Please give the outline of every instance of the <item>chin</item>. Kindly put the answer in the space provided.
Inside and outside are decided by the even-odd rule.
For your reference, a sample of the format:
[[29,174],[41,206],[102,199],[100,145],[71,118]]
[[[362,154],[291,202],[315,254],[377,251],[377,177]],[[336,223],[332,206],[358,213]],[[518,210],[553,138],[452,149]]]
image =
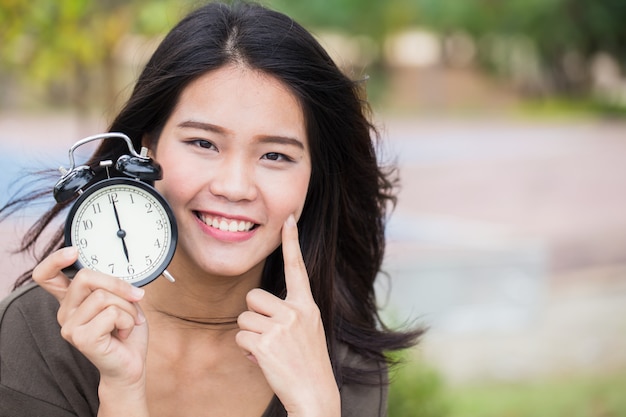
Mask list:
[[205,266],[204,271],[209,275],[216,277],[225,277],[236,278],[245,276],[251,274],[258,274],[259,279],[263,269],[263,263],[252,265],[241,265],[241,262],[234,261],[233,263],[225,264],[221,263],[218,265],[213,264]]

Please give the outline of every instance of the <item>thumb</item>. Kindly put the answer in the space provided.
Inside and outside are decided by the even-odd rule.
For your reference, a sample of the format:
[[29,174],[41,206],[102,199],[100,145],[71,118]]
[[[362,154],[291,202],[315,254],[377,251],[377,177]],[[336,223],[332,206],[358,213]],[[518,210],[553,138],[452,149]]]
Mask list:
[[32,274],[33,280],[43,288],[50,293],[59,301],[63,300],[70,284],[70,280],[61,270],[73,264],[78,259],[78,251],[76,247],[65,247],[51,254],[35,267]]

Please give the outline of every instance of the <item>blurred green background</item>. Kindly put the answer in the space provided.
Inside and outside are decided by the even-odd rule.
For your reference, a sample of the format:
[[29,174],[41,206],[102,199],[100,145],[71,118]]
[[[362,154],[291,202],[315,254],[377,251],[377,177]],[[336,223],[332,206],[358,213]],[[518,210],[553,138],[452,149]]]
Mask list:
[[[626,101],[622,73],[626,60],[626,32],[623,27],[626,5],[622,0],[463,0],[398,0],[376,1],[350,0],[316,0],[304,2],[274,0],[263,3],[287,13],[327,40],[343,62],[358,75],[377,74],[372,81],[373,99],[378,99],[396,71],[419,67],[477,68],[510,85],[526,99],[561,102],[562,106],[603,113],[623,112]],[[120,101],[119,91],[134,79],[138,67],[148,55],[156,40],[197,2],[189,0],[101,0],[2,0],[0,10],[0,84],[5,92],[0,99],[1,106],[66,106],[81,110],[87,106],[99,109]],[[21,92],[26,87],[29,93],[26,98]]]
[[[626,416],[626,207],[626,0],[276,0],[263,2],[290,15],[314,32],[347,74],[356,79],[365,79],[381,132],[388,141],[385,156],[396,159],[402,174],[400,202],[389,224],[388,280],[382,277],[379,291],[386,318],[399,325],[409,321],[430,327],[420,346],[402,354],[404,365],[394,370],[390,395],[390,417],[588,416]],[[79,138],[102,130],[127,96],[135,78],[163,34],[198,2],[189,0],[0,0],[0,152],[2,196],[15,192],[22,165],[32,168],[63,161],[66,148]],[[9,257],[13,237],[22,232],[28,218],[1,227],[9,273],[2,279],[4,294],[28,257]]]

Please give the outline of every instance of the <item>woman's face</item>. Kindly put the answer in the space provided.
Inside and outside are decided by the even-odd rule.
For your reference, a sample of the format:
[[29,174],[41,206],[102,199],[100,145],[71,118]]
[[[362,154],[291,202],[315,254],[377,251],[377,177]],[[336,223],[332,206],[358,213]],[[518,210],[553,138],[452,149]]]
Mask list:
[[277,79],[255,70],[233,66],[227,66],[206,74],[191,83],[184,89],[174,110],[164,127],[156,149],[152,149],[155,159],[162,165],[164,177],[155,185],[172,206],[179,228],[179,242],[173,265],[184,266],[186,273],[195,272],[223,276],[239,276],[252,270],[260,272],[265,260],[281,243],[281,227],[290,214],[299,217],[303,209],[311,173],[311,160],[302,109],[295,96]]

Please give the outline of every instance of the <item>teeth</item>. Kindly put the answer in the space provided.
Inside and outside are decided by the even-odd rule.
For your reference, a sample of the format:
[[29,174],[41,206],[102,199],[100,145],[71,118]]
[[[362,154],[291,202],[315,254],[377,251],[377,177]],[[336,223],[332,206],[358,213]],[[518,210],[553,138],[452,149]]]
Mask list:
[[206,216],[201,213],[198,213],[198,217],[206,224],[214,228],[218,229],[222,231],[237,232],[241,232],[248,231],[255,225],[251,222],[232,220],[221,218]]

